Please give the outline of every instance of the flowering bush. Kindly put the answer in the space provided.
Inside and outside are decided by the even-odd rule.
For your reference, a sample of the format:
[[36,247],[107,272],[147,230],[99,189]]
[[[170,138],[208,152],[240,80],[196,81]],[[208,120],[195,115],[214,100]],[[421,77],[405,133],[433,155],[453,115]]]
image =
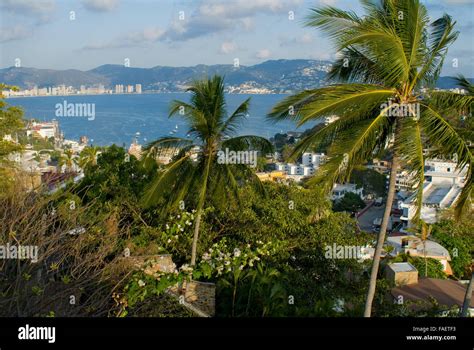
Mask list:
[[194,216],[195,210],[190,212],[184,211],[174,216],[170,216],[170,222],[165,225],[164,229],[161,233],[161,243],[163,250],[170,253],[174,253],[182,257],[188,256],[192,242]]
[[132,308],[139,302],[143,302],[148,297],[155,295],[159,295],[164,292],[169,288],[177,284],[181,283],[186,279],[190,280],[190,271],[183,265],[179,270],[175,268],[174,271],[170,272],[154,271],[150,274],[149,265],[145,265],[141,270],[134,273],[129,281],[124,288],[122,294],[114,293],[113,297],[119,309],[118,316],[121,317],[125,317],[128,313],[128,308]]
[[229,273],[238,273],[246,268],[251,268],[264,257],[273,255],[279,249],[282,244],[281,242],[269,242],[265,243],[261,241],[257,241],[254,248],[250,243],[242,247],[229,247],[227,240],[224,238],[216,243],[204,253],[201,260],[193,272],[193,277],[197,279],[203,277],[207,278],[216,277]]

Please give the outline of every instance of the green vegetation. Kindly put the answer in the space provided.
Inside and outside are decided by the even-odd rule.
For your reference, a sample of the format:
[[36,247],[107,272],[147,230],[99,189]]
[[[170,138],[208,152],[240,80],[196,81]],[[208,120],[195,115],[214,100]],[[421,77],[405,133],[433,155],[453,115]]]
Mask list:
[[2,92],[3,90],[15,88],[4,84],[0,84],[0,198],[13,184],[13,178],[14,172],[11,167],[12,163],[8,157],[14,153],[20,151],[24,148],[13,140],[22,129],[24,125],[22,118],[23,113],[21,109],[17,107],[9,106],[4,100]]
[[356,184],[358,188],[363,188],[364,195],[371,195],[375,198],[380,197],[385,197],[387,193],[386,180],[386,176],[372,169],[361,168],[363,169],[354,169],[351,175],[350,181]]
[[366,206],[365,202],[361,199],[359,195],[355,194],[356,193],[349,192],[344,195],[344,197],[334,202],[333,209],[335,212],[339,212],[344,211],[354,214],[355,213],[360,209],[364,208]]

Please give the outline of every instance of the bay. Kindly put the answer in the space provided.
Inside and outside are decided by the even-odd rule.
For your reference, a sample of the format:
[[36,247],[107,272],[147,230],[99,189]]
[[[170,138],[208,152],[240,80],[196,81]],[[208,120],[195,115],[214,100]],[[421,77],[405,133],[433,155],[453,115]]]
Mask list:
[[[49,121],[56,119],[65,135],[65,139],[78,140],[80,136],[87,136],[92,144],[103,146],[114,144],[128,146],[139,132],[138,142],[144,144],[162,136],[169,136],[171,132],[177,131],[173,135],[181,137],[187,137],[188,129],[185,121],[177,116],[169,118],[168,114],[170,102],[176,99],[188,102],[191,94],[183,93],[168,93],[166,94],[134,94],[112,95],[82,95],[11,98],[7,100],[9,104],[23,107],[25,114],[25,119],[36,119],[40,121]],[[227,109],[230,114],[247,98],[251,98],[249,115],[238,130],[238,135],[256,135],[268,138],[273,137],[277,132],[298,131],[303,131],[316,123],[308,124],[298,129],[294,123],[289,121],[273,122],[266,120],[266,116],[273,106],[287,96],[278,94],[266,95],[226,94]],[[86,103],[95,105],[95,118],[91,120],[85,116],[79,117],[56,117],[56,104],[63,104],[65,100],[68,103]]]

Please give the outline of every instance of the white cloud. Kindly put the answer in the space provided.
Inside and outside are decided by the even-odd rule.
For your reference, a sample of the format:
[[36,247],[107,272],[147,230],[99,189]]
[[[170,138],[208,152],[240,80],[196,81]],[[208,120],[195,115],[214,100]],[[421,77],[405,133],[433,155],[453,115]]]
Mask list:
[[226,30],[243,29],[248,31],[254,28],[252,17],[259,14],[265,14],[272,15],[286,13],[295,6],[301,4],[303,0],[234,0],[229,2],[220,0],[204,0],[187,21],[180,21],[170,26],[165,36],[171,40],[185,40],[216,33]]
[[55,0],[33,0],[35,1],[27,0],[0,0],[0,9],[16,15],[20,15],[28,17],[32,17],[36,19],[38,23],[43,23],[49,21],[53,12],[54,12],[56,5]]
[[97,44],[91,44],[87,45],[82,48],[84,50],[93,50],[112,49],[119,48],[136,47],[155,42],[161,39],[164,35],[165,31],[157,27],[150,27],[141,31],[133,32],[123,37],[117,38],[107,43]]
[[260,49],[256,54],[256,58],[261,59],[266,59],[270,57],[271,55],[271,54],[270,50],[266,49]]
[[237,46],[234,42],[230,41],[227,41],[222,43],[220,49],[220,53],[227,54],[231,53],[237,50]]
[[91,11],[98,12],[107,12],[115,10],[119,5],[119,0],[83,0],[82,2],[85,8]]
[[12,28],[9,27],[0,29],[0,42],[5,42],[17,40],[25,38],[31,35],[31,31],[23,27],[17,26],[16,26]]
[[285,12],[292,6],[301,4],[303,0],[235,0],[231,2],[223,2],[219,0],[206,0],[199,8],[199,13],[206,16],[219,17],[226,17],[239,18],[252,16],[258,13],[278,13]]
[[305,45],[312,44],[313,42],[313,36],[309,33],[304,33],[303,35],[291,38],[290,38],[286,36],[282,36],[279,38],[280,46],[301,45]]

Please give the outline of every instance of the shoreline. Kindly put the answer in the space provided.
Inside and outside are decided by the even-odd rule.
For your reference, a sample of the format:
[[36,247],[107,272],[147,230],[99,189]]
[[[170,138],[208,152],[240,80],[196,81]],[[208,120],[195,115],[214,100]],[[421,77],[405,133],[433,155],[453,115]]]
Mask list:
[[[144,92],[139,94],[137,93],[119,93],[105,94],[107,93],[101,94],[78,94],[56,95],[42,95],[20,96],[10,96],[4,98],[6,99],[26,98],[49,97],[58,97],[81,96],[110,96],[133,95],[150,95],[173,94],[185,94],[190,92],[182,91],[175,92]],[[293,93],[251,93],[247,92],[245,93],[241,93],[225,92],[225,94],[234,95],[290,95]]]

